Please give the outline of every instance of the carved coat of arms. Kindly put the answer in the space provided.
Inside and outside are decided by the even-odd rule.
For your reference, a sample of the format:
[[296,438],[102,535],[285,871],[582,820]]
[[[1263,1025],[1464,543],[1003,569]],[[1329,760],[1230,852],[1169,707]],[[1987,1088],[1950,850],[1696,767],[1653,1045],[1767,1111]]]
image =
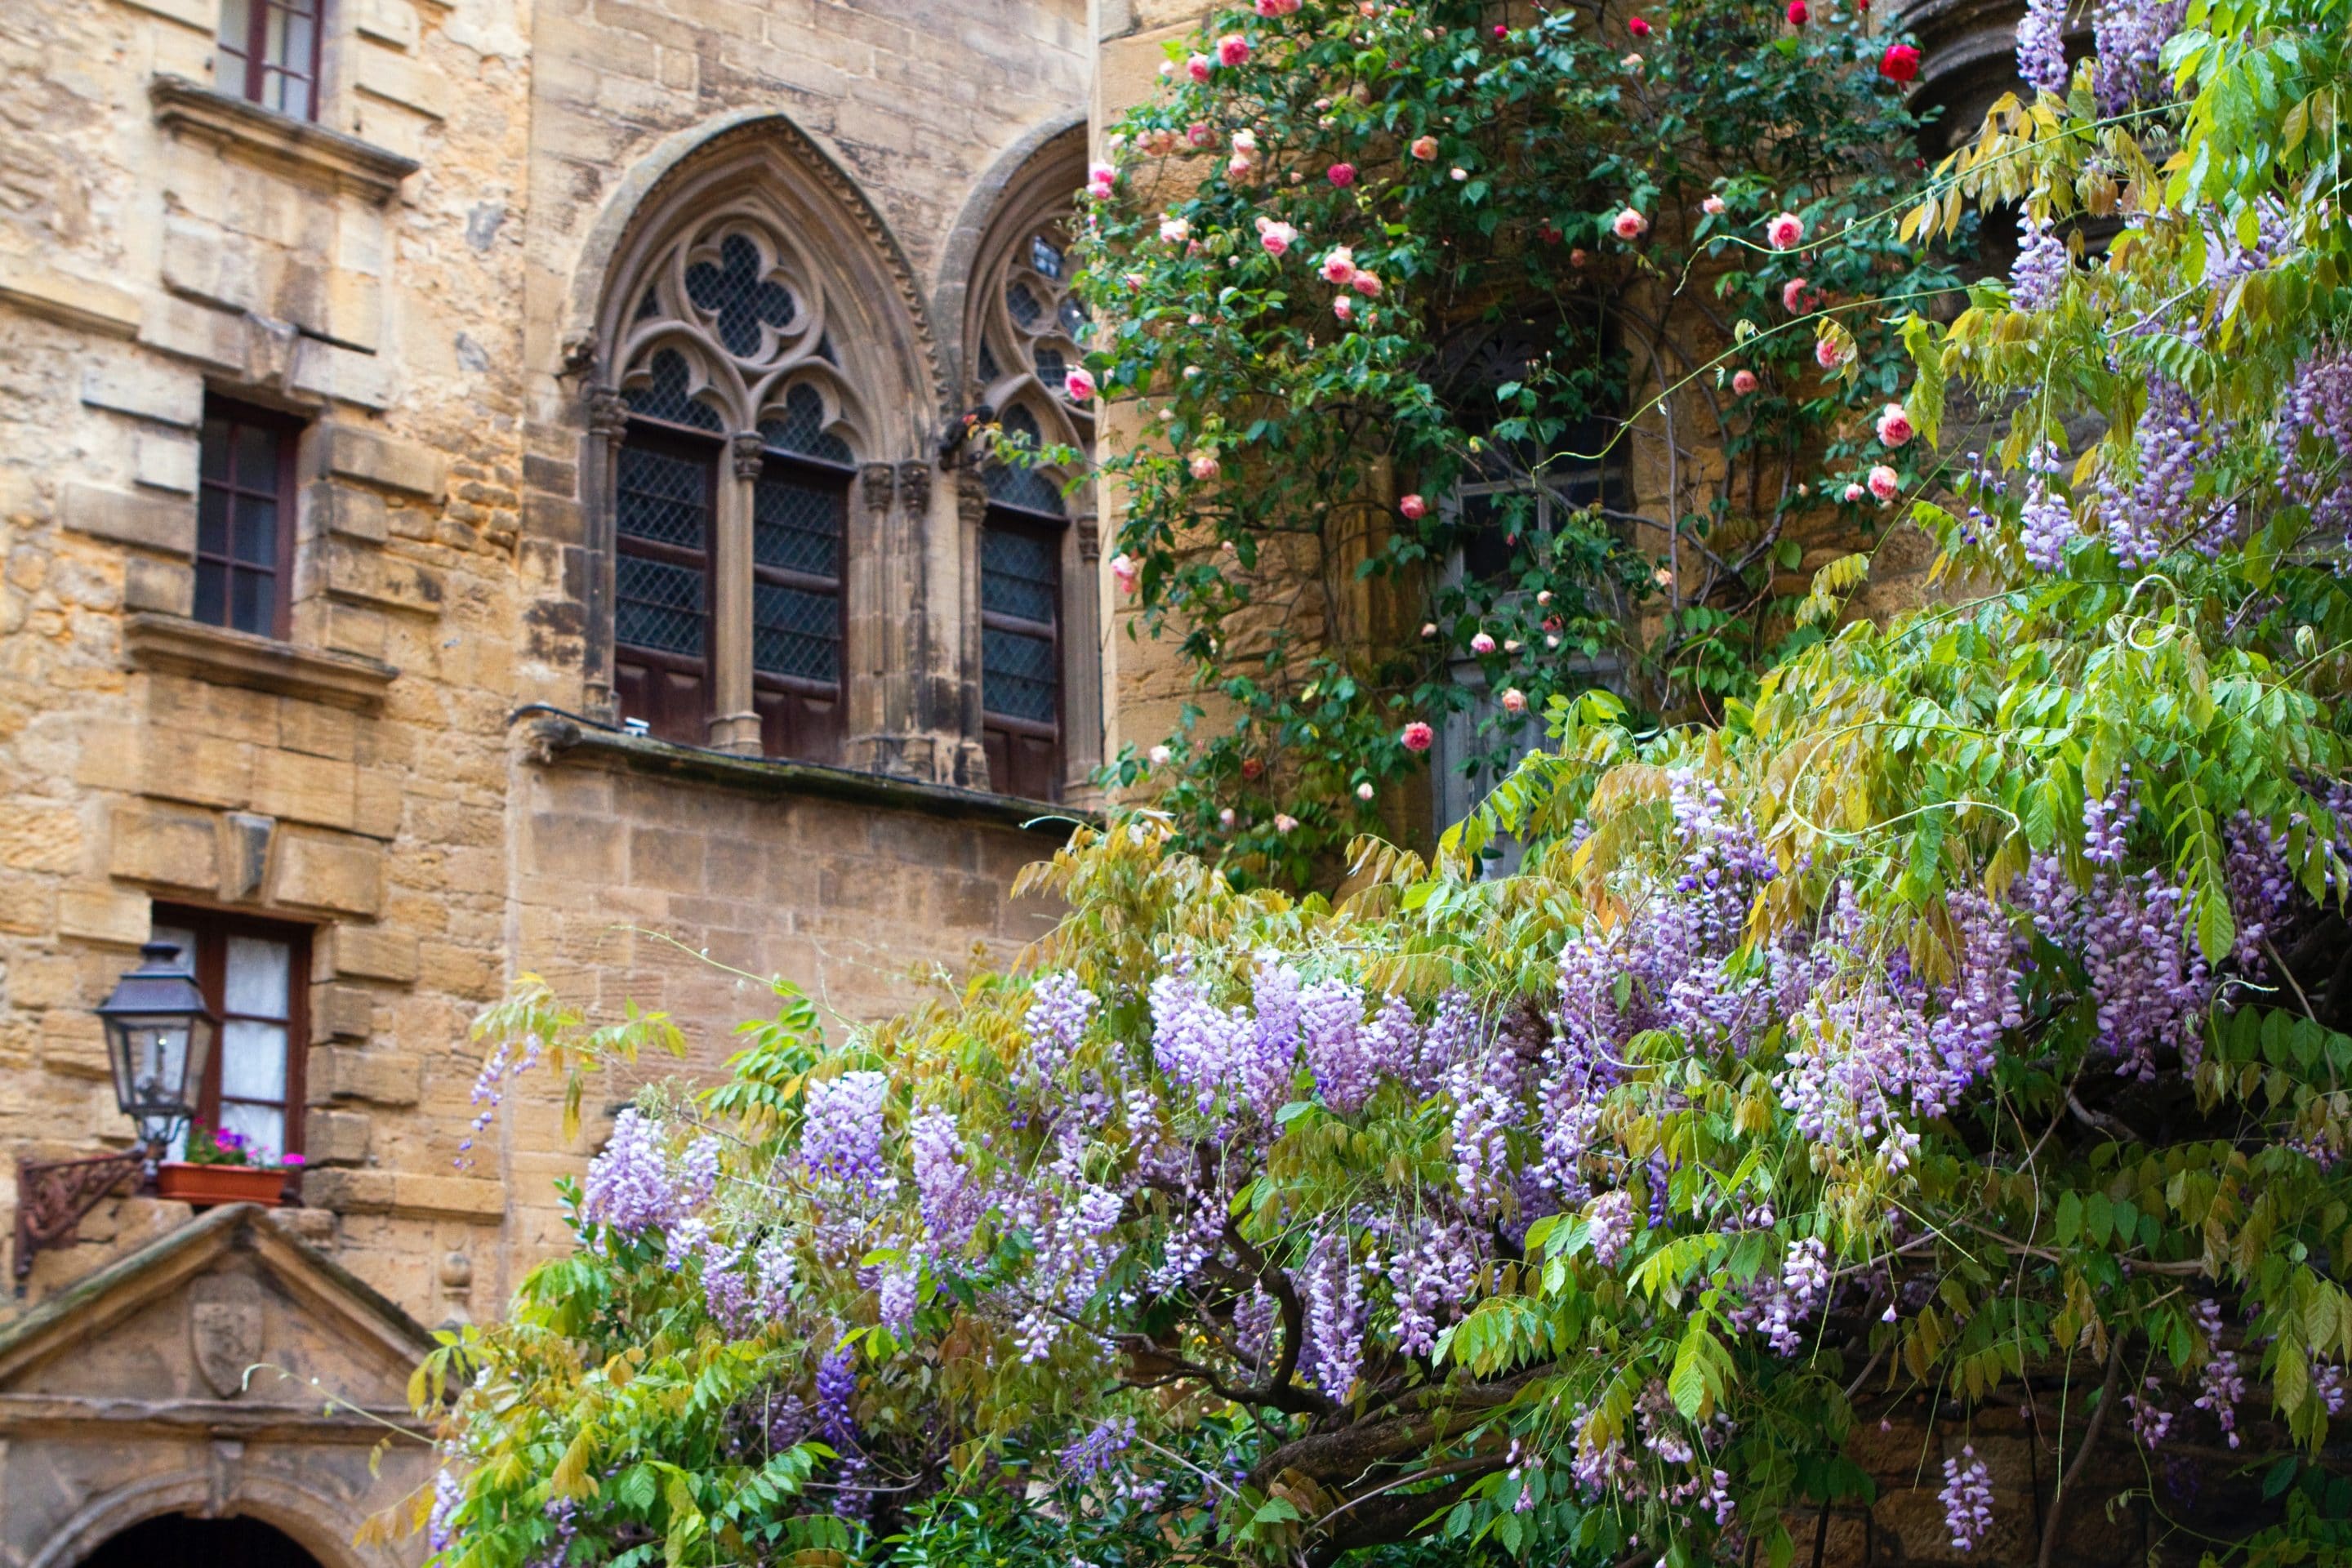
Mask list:
[[247,1370],[263,1357],[264,1310],[261,1289],[254,1280],[242,1275],[211,1275],[197,1281],[190,1293],[189,1320],[194,1361],[204,1381],[220,1399],[233,1398],[243,1389]]

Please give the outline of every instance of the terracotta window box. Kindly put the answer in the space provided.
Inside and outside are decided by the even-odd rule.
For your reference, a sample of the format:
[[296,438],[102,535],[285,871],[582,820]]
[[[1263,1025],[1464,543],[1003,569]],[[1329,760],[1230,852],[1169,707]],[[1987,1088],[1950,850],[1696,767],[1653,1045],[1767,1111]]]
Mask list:
[[238,1203],[251,1203],[275,1207],[286,1201],[287,1187],[296,1173],[280,1168],[165,1162],[158,1166],[156,1189],[158,1197],[186,1202],[200,1208]]

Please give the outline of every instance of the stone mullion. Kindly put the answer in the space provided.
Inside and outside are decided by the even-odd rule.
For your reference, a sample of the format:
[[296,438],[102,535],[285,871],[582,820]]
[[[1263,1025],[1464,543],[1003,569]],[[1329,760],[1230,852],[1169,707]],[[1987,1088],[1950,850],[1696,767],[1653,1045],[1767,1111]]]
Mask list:
[[614,684],[614,633],[615,550],[614,543],[619,457],[627,420],[627,407],[620,394],[612,387],[590,386],[587,395],[587,458],[581,472],[592,479],[582,500],[595,521],[588,540],[602,543],[592,551],[583,588],[586,642],[583,676],[583,708],[589,717],[616,722],[619,705]]
[[762,750],[760,719],[753,701],[752,655],[752,552],[754,484],[764,462],[764,443],[758,432],[743,432],[731,437],[730,464],[721,477],[714,524],[711,661],[713,700],[709,738],[715,750],[757,756]]
[[893,734],[897,681],[902,664],[900,622],[909,608],[894,543],[892,521],[896,486],[895,465],[875,461],[860,468],[854,524],[845,590],[848,597],[845,698],[848,721],[845,760],[849,766],[881,773],[898,772]]
[[957,651],[960,784],[975,790],[992,788],[983,739],[983,708],[981,579],[981,542],[988,500],[982,477],[977,467],[957,469],[955,491],[958,550],[961,565]]
[[1066,550],[1061,597],[1063,799],[1073,804],[1092,804],[1100,798],[1092,776],[1103,759],[1103,710],[1100,650],[1099,526],[1094,513],[1081,513],[1073,518]]

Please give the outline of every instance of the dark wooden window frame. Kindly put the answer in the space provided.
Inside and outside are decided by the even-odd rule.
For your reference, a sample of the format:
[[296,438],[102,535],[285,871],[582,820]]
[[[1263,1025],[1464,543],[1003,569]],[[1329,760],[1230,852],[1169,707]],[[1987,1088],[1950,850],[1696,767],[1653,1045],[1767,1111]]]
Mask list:
[[[283,1153],[302,1153],[306,1115],[306,1062],[310,1042],[309,986],[312,927],[198,908],[157,903],[152,923],[194,931],[198,943],[192,970],[215,1027],[215,1042],[197,1098],[194,1121],[209,1129],[219,1126],[225,1027],[231,1017],[225,1010],[227,940],[234,936],[247,936],[286,943],[289,949],[287,1013],[282,1022],[287,1034]],[[282,1021],[254,1017],[275,1026]]]
[[289,117],[313,122],[319,119],[324,38],[330,0],[314,0],[308,18],[311,24],[310,47],[306,60],[271,62],[267,52],[269,22],[273,13],[296,11],[283,0],[247,0],[247,32],[240,49],[224,34],[217,38],[225,58],[242,68],[243,80],[233,83],[225,80],[227,71],[216,73],[219,85],[248,101],[275,109],[268,98],[268,79],[272,72],[303,81],[308,88],[306,111]]
[[[1060,560],[1068,526],[1067,520],[992,501],[983,515],[982,531],[1003,530],[1028,534],[1049,542],[1056,569],[1054,589],[1055,620],[1049,625],[984,607],[980,615],[983,630],[992,627],[1050,639],[1055,683],[1055,720],[1049,723],[998,712],[987,707],[984,668],[982,675],[982,729],[994,729],[1050,742],[1054,759],[1053,799],[1059,797],[1059,773],[1066,758],[1064,732],[1066,721],[1067,683],[1065,677],[1062,631],[1065,584]],[[998,793],[1012,793],[1009,780],[991,779]]]
[[[701,724],[707,724],[716,685],[717,604],[716,556],[719,471],[728,449],[723,437],[632,414],[622,444],[655,451],[697,465],[704,475],[705,547],[698,551],[623,531],[617,527],[619,497],[615,495],[614,550],[617,555],[632,555],[698,570],[703,579],[704,649],[700,658],[616,641],[616,650],[648,665],[698,678],[702,700]],[[705,735],[698,731],[685,743],[704,744]]]
[[[235,574],[238,569],[252,571],[255,563],[240,559],[236,549],[236,500],[240,497],[268,497],[276,510],[270,627],[261,634],[281,641],[289,635],[298,523],[296,513],[298,451],[305,422],[293,416],[208,394],[202,411],[205,426],[218,422],[226,425],[229,479],[226,483],[199,474],[199,507],[208,490],[226,494],[225,554],[205,552],[200,528],[194,562],[199,574],[207,565],[217,565],[225,572],[220,619],[195,616],[211,624],[235,627]],[[278,443],[271,489],[250,488],[236,468],[239,431],[249,428],[269,431]]]
[[[835,493],[841,523],[837,575],[828,578],[785,567],[759,563],[755,546],[749,566],[754,585],[764,583],[828,596],[834,601],[840,659],[836,679],[831,683],[758,668],[755,656],[751,677],[753,690],[827,700],[835,703],[836,727],[845,701],[848,674],[847,593],[850,568],[848,515],[853,471],[772,446],[764,448],[761,479],[773,475]],[[837,737],[834,754],[798,758],[826,763],[839,762]],[[787,755],[770,747],[769,755]],[[763,715],[763,745],[766,742],[766,722]]]

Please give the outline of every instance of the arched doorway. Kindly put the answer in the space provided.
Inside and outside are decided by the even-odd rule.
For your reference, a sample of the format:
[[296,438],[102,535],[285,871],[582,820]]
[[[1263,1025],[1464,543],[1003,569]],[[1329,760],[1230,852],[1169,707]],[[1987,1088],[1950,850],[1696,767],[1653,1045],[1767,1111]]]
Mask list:
[[317,1559],[289,1536],[260,1520],[245,1517],[206,1519],[176,1513],[152,1517],[110,1537],[82,1560],[79,1568],[320,1568]]

